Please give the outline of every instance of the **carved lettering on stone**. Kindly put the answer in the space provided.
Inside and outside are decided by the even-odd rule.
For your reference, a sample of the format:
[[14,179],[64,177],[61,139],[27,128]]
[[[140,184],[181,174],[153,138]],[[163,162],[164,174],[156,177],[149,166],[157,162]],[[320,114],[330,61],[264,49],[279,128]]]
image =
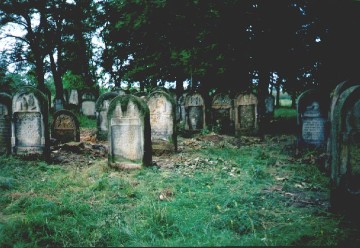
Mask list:
[[17,112],[14,116],[15,121],[15,126],[16,142],[19,147],[32,147],[41,146],[41,114],[38,112]]

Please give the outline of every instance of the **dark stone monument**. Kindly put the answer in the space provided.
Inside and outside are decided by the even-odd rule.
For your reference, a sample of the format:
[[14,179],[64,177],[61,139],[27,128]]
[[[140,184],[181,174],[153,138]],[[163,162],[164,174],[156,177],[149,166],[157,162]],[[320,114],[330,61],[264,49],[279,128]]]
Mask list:
[[265,99],[265,117],[268,119],[272,119],[274,115],[275,98],[273,95],[268,95]]
[[114,98],[110,103],[108,114],[109,132],[108,136],[109,148],[108,162],[110,166],[123,169],[133,169],[140,168],[143,166],[151,165],[152,161],[151,134],[149,108],[143,100],[133,95],[122,95]]
[[152,150],[156,155],[160,155],[165,152],[173,152],[177,150],[177,137],[176,133],[175,112],[175,103],[174,99],[170,95],[163,91],[155,91],[150,94],[148,98],[147,102],[150,112],[151,135],[152,145]]
[[108,136],[108,123],[107,116],[108,110],[111,100],[117,96],[118,96],[118,93],[114,91],[115,92],[108,92],[101,95],[96,102],[95,109],[96,107],[97,127],[97,139],[100,140],[107,140]]
[[205,128],[205,103],[203,97],[198,93],[190,93],[186,95],[185,100],[186,121],[185,122],[185,130],[195,131],[199,131]]
[[299,148],[306,146],[312,146],[321,147],[325,146],[327,134],[326,128],[327,122],[327,118],[329,103],[329,98],[323,94],[316,90],[312,89],[304,92],[298,97],[297,104],[297,114],[298,136],[298,144]]
[[251,94],[238,94],[234,101],[234,106],[235,128],[235,135],[252,135],[257,134],[258,130],[258,118],[257,111],[258,99],[254,94],[250,93]]
[[12,106],[12,100],[11,96],[5,93],[0,93],[0,155],[5,154],[9,154],[11,151],[11,121],[12,109],[11,104]]
[[48,104],[46,96],[38,90],[27,85],[17,92],[13,98],[12,103],[12,111],[13,115],[12,126],[12,134],[11,141],[13,154],[18,155],[37,155],[42,156],[47,160],[49,153],[49,141],[48,118]]
[[177,100],[176,111],[176,122],[180,124],[180,126],[184,127],[186,119],[185,102],[185,100],[187,93],[183,93]]
[[51,128],[52,138],[54,138],[61,143],[65,143],[75,141],[75,142],[79,142],[80,141],[80,137],[79,122],[77,118],[71,111],[65,110],[58,110],[54,115],[53,120],[54,118]]
[[125,95],[128,93],[126,91],[119,87],[115,87],[111,89],[111,92],[114,92],[118,94],[116,95]]
[[331,143],[331,203],[334,208],[339,210],[343,209],[350,210],[351,213],[360,217],[359,209],[360,207],[360,85],[356,85],[348,88],[342,92],[333,108],[331,116],[331,129],[330,133]]
[[227,94],[219,93],[214,96],[212,102],[211,108],[212,110],[211,115],[212,113],[212,121],[213,129],[214,129],[221,134],[233,134],[234,130],[234,124],[233,119],[234,121],[233,112],[233,106],[231,98]]

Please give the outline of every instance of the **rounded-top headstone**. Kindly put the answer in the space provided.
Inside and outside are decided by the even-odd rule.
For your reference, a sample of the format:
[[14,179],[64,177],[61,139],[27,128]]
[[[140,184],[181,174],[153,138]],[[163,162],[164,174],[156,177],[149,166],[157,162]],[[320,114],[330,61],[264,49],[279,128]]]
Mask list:
[[194,92],[192,93],[188,93],[185,98],[185,108],[186,114],[185,129],[187,130],[198,131],[205,128],[205,103],[204,99],[201,94],[197,93],[198,92]]
[[41,155],[48,159],[49,151],[49,141],[48,118],[48,102],[46,96],[41,91],[29,86],[24,87],[15,94],[12,101],[12,111],[13,115],[12,132],[12,136],[11,140],[12,146],[12,152],[17,155]]
[[258,100],[255,94],[251,93],[245,94],[241,93],[236,96],[234,100],[234,105],[235,127],[235,131],[237,135],[244,134],[256,134],[258,130],[258,116],[257,112]]
[[97,139],[100,140],[107,140],[108,136],[108,124],[107,115],[109,106],[112,99],[118,96],[118,92],[108,92],[101,95],[100,96],[96,102],[95,106],[96,110],[97,124]]
[[228,94],[223,93],[219,93],[213,96],[211,107],[212,121],[213,128],[214,128],[220,133],[224,133],[229,134],[233,132],[234,128],[233,120],[232,101]]
[[147,102],[150,112],[151,136],[153,153],[160,154],[164,152],[169,152],[176,151],[177,147],[175,115],[175,101],[170,95],[163,91],[157,91],[150,93]]
[[143,166],[151,165],[152,161],[151,136],[151,131],[149,109],[146,103],[141,99],[132,95],[122,95],[114,98],[110,103],[108,113],[109,132],[108,136],[109,148],[109,156],[108,161],[110,166],[118,168],[127,169],[140,168]]
[[51,128],[52,138],[54,138],[60,142],[62,143],[71,142],[73,141],[78,142],[80,141],[80,137],[79,122],[77,118],[71,111],[65,110],[59,110],[54,114],[53,121]]

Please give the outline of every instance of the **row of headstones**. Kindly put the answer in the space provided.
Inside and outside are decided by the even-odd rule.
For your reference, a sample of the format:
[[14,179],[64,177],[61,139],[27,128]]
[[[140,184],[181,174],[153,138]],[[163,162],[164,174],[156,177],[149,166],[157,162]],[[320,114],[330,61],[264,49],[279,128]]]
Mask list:
[[[42,92],[32,87],[27,86],[18,91],[13,97],[5,93],[0,93],[0,154],[7,154],[11,153],[16,155],[29,156],[40,156],[46,159],[49,154],[49,139],[50,139],[48,123],[48,99]],[[65,110],[60,110],[55,113],[53,122],[51,126],[52,137],[63,142],[76,141],[80,141],[79,123],[76,117],[71,111]]]
[[332,195],[331,199],[334,206],[344,204],[350,199],[356,200],[356,206],[360,207],[360,108],[360,84],[353,81],[346,81],[339,84],[333,92],[331,98],[326,96],[318,90],[309,90],[300,95],[297,102],[297,107],[298,115],[297,119],[298,125],[298,143],[299,147],[307,146],[319,148],[325,150],[328,158],[325,166],[331,173]]

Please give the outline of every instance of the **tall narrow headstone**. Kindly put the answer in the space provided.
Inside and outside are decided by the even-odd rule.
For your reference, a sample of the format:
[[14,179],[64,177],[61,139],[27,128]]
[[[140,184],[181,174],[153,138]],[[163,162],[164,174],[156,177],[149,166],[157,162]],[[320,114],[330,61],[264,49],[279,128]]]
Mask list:
[[218,132],[222,134],[232,134],[234,130],[234,125],[233,121],[234,119],[233,114],[232,101],[229,96],[229,95],[221,93],[214,95],[212,102],[211,108],[212,110],[211,115],[212,113],[212,124],[214,129]]
[[71,89],[69,94],[68,101],[69,106],[70,104],[78,106],[79,104],[79,97],[78,90],[74,89]]
[[177,144],[175,116],[175,103],[174,99],[170,95],[163,91],[155,91],[150,94],[148,98],[147,102],[150,112],[151,135],[152,145],[152,149],[155,154],[159,155],[165,152],[172,152],[177,150]]
[[49,144],[48,115],[48,103],[45,95],[38,90],[32,87],[28,86],[24,87],[15,94],[12,101],[12,111],[13,115],[12,126],[12,136],[11,140],[12,148],[12,152],[16,155],[39,155],[47,158],[49,154]]
[[252,135],[258,133],[258,120],[257,111],[258,99],[254,94],[250,93],[251,94],[239,94],[234,100],[235,127],[235,131],[236,135],[247,134]]
[[190,93],[186,95],[185,100],[186,121],[185,122],[185,130],[198,131],[205,128],[205,103],[203,97],[198,93]]
[[328,109],[329,107],[329,98],[323,94],[316,90],[312,89],[304,92],[298,97],[297,104],[297,114],[298,136],[298,144],[299,148],[306,146],[314,146],[321,147],[325,146],[327,134],[326,130]]
[[336,208],[348,208],[352,211],[354,210],[359,216],[360,198],[360,85],[356,85],[348,88],[341,93],[332,111],[331,118],[331,130],[330,134],[331,140],[331,181],[332,185],[331,198],[332,205]]
[[89,117],[96,117],[96,108],[95,110],[96,97],[93,93],[89,91],[84,91],[81,97],[81,113],[86,116]]
[[54,114],[53,121],[51,128],[51,131],[52,137],[61,143],[71,142],[72,141],[79,142],[80,140],[79,122],[77,118],[71,111],[65,110],[59,110]]
[[109,132],[108,136],[109,148],[109,155],[108,162],[110,166],[127,169],[138,168],[152,164],[151,133],[149,109],[144,100],[132,95],[122,95],[114,98],[110,103],[108,114]]
[[12,110],[11,106],[12,102],[11,96],[5,93],[0,93],[0,155],[5,154],[9,154],[11,150],[11,116]]
[[268,119],[272,119],[274,114],[275,98],[273,95],[268,95],[265,99],[265,117]]
[[119,95],[115,92],[108,92],[101,95],[96,102],[95,108],[96,107],[97,127],[97,139],[100,140],[107,140],[108,136],[108,123],[107,116],[108,110],[111,100],[117,96]]

